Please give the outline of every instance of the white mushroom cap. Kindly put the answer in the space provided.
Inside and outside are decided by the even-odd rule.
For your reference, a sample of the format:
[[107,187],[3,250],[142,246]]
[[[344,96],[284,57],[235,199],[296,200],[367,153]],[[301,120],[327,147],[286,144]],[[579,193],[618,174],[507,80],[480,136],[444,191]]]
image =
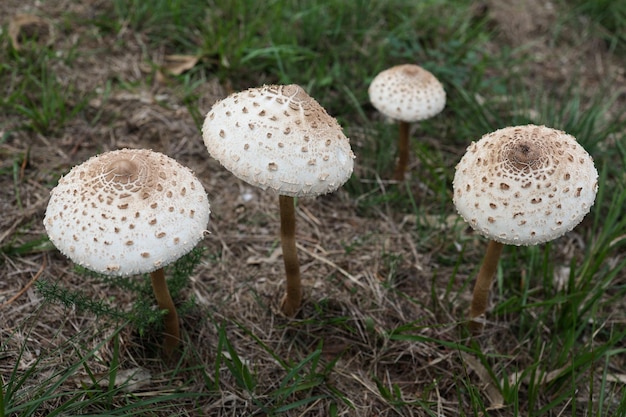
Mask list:
[[111,275],[129,275],[151,272],[172,262],[191,250],[203,238],[209,219],[209,202],[203,186],[190,170],[167,156],[148,150],[123,149],[100,154],[71,169],[51,192],[51,196],[44,219],[44,225],[52,243],[64,254],[81,266],[100,273]]
[[315,196],[333,191],[345,183],[352,173],[354,155],[351,150],[349,142],[336,120],[298,85],[269,85],[232,94],[214,105],[206,117],[202,128],[204,142],[210,154],[238,178],[263,189],[272,189],[282,195],[296,197]]
[[594,202],[598,186],[598,174],[591,157],[573,137],[564,132],[543,126],[528,125],[501,129],[483,136],[478,142],[472,142],[457,166],[453,183],[454,193],[454,203],[461,216],[475,229],[488,238],[505,244],[524,245],[538,244],[552,240],[573,229],[589,211]]
[[411,64],[405,64],[392,67],[379,73],[372,81],[368,90],[370,101],[375,108],[385,115],[396,120],[407,122],[414,122],[430,118],[441,112],[445,106],[446,100],[445,90],[442,85],[433,74],[419,66]]

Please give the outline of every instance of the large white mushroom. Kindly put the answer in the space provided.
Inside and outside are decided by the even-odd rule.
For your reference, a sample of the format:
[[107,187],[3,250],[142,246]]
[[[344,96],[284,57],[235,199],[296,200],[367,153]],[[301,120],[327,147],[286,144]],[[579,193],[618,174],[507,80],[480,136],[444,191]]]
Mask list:
[[598,185],[598,174],[591,157],[574,137],[562,131],[543,126],[528,125],[503,128],[483,136],[479,141],[471,144],[457,166],[453,183],[454,203],[460,215],[477,231],[491,240],[476,280],[470,311],[470,329],[475,333],[480,333],[483,328],[482,316],[486,310],[490,288],[500,255],[504,244],[523,245],[535,245],[555,239],[573,229],[589,211],[594,202]]
[[446,96],[443,86],[432,73],[417,65],[411,64],[404,64],[392,67],[379,73],[372,81],[368,89],[369,98],[373,106],[384,115],[399,122],[398,160],[393,178],[398,181],[403,181],[408,164],[410,147],[409,140],[409,128],[411,123],[430,118],[441,112],[445,106]]
[[121,276],[150,273],[153,289],[160,309],[166,310],[164,350],[170,357],[180,340],[178,317],[165,280],[163,268],[191,250],[204,237],[210,214],[208,198],[202,185],[190,170],[166,155],[148,150],[123,149],[100,154],[71,169],[51,192],[43,224],[51,241],[62,253],[81,266],[102,274]]
[[254,186],[272,190],[278,194],[281,220],[281,241],[286,274],[286,289],[281,306],[282,312],[291,317],[296,313],[301,303],[301,282],[295,240],[295,222],[294,197],[313,197],[334,191],[347,181],[352,172],[354,156],[348,140],[335,118],[331,117],[322,106],[297,85],[267,85],[232,94],[215,104],[206,116],[202,129],[204,142],[211,156],[237,177]]

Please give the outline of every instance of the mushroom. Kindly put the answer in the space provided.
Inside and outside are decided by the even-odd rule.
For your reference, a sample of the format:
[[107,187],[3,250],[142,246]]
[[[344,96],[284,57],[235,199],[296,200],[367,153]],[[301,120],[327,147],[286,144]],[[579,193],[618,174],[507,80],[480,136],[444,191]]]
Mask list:
[[51,241],[63,254],[81,266],[102,274],[120,276],[150,273],[153,290],[160,309],[167,310],[164,320],[164,353],[170,357],[180,341],[178,316],[165,280],[163,268],[188,252],[203,238],[209,219],[210,212],[208,198],[202,185],[190,170],[166,155],[148,150],[122,149],[100,154],[71,169],[52,191],[45,215],[44,225]]
[[536,245],[555,239],[573,229],[589,211],[594,202],[598,186],[598,174],[591,157],[573,136],[561,131],[543,126],[528,125],[504,128],[485,135],[477,142],[472,142],[457,166],[453,182],[453,200],[458,212],[471,227],[490,240],[486,254],[476,280],[470,310],[469,328],[475,334],[482,332],[483,324],[481,317],[486,311],[490,288],[500,255],[504,244],[521,245]]
[[372,81],[368,90],[370,101],[375,108],[386,116],[399,121],[398,160],[393,178],[398,181],[402,181],[408,164],[409,156],[409,129],[410,123],[430,118],[441,112],[446,104],[446,95],[442,85],[433,74],[417,65],[405,64],[392,67],[379,73]]
[[349,142],[335,118],[331,117],[322,106],[297,85],[268,85],[234,93],[215,104],[206,116],[202,129],[204,142],[210,155],[237,177],[250,184],[264,190],[271,189],[279,195],[281,242],[286,275],[286,291],[281,303],[281,311],[288,316],[294,316],[301,303],[302,291],[295,239],[295,220],[294,197],[313,197],[334,191],[347,181],[352,172],[354,155],[351,150]]

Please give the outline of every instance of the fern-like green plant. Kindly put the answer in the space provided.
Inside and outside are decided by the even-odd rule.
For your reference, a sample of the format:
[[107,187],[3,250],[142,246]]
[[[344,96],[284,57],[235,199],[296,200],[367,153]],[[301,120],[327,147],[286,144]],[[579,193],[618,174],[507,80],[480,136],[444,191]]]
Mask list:
[[[75,267],[79,273],[96,282],[100,282],[123,291],[134,294],[134,301],[130,309],[125,309],[110,300],[94,299],[88,292],[73,290],[64,287],[58,282],[53,282],[46,280],[39,280],[35,285],[37,290],[46,301],[56,303],[82,311],[90,313],[99,318],[105,318],[118,323],[125,321],[129,322],[142,336],[151,331],[161,331],[163,327],[163,315],[168,313],[154,308],[154,298],[149,276],[145,273],[143,276],[117,277],[99,274],[81,267]],[[182,292],[188,285],[190,276],[200,262],[204,249],[197,247],[168,267],[168,287],[174,300],[181,300]],[[195,306],[195,302],[191,299],[181,302],[177,310],[183,315]]]

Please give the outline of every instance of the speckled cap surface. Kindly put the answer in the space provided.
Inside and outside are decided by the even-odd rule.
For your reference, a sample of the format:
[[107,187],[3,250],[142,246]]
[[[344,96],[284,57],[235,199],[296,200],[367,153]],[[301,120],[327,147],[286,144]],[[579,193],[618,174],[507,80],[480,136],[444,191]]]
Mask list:
[[188,252],[203,238],[209,219],[209,202],[203,186],[190,170],[165,155],[148,150],[121,149],[95,156],[70,170],[52,191],[44,220],[44,225],[51,241],[62,253],[81,266],[100,273],[111,275],[129,275],[151,272],[174,261]]
[[236,176],[250,184],[265,189],[271,189],[282,195],[296,197],[316,196],[334,191],[348,180],[352,172],[354,155],[351,150],[349,142],[336,120],[298,85],[268,85],[232,94],[214,105],[207,115],[202,128],[204,142],[210,155]]
[[565,132],[543,126],[528,125],[504,128],[483,136],[478,142],[472,142],[457,166],[453,183],[455,205],[460,215],[476,230],[488,238],[505,244],[522,245],[538,244],[552,240],[573,229],[589,211],[594,202],[598,186],[598,174],[591,157],[573,137]]
[[430,118],[441,112],[445,106],[446,100],[445,90],[442,85],[433,74],[419,66],[411,64],[405,64],[392,67],[379,73],[372,81],[368,89],[369,97],[372,104],[376,109],[385,115],[396,120],[407,122],[414,122]]

